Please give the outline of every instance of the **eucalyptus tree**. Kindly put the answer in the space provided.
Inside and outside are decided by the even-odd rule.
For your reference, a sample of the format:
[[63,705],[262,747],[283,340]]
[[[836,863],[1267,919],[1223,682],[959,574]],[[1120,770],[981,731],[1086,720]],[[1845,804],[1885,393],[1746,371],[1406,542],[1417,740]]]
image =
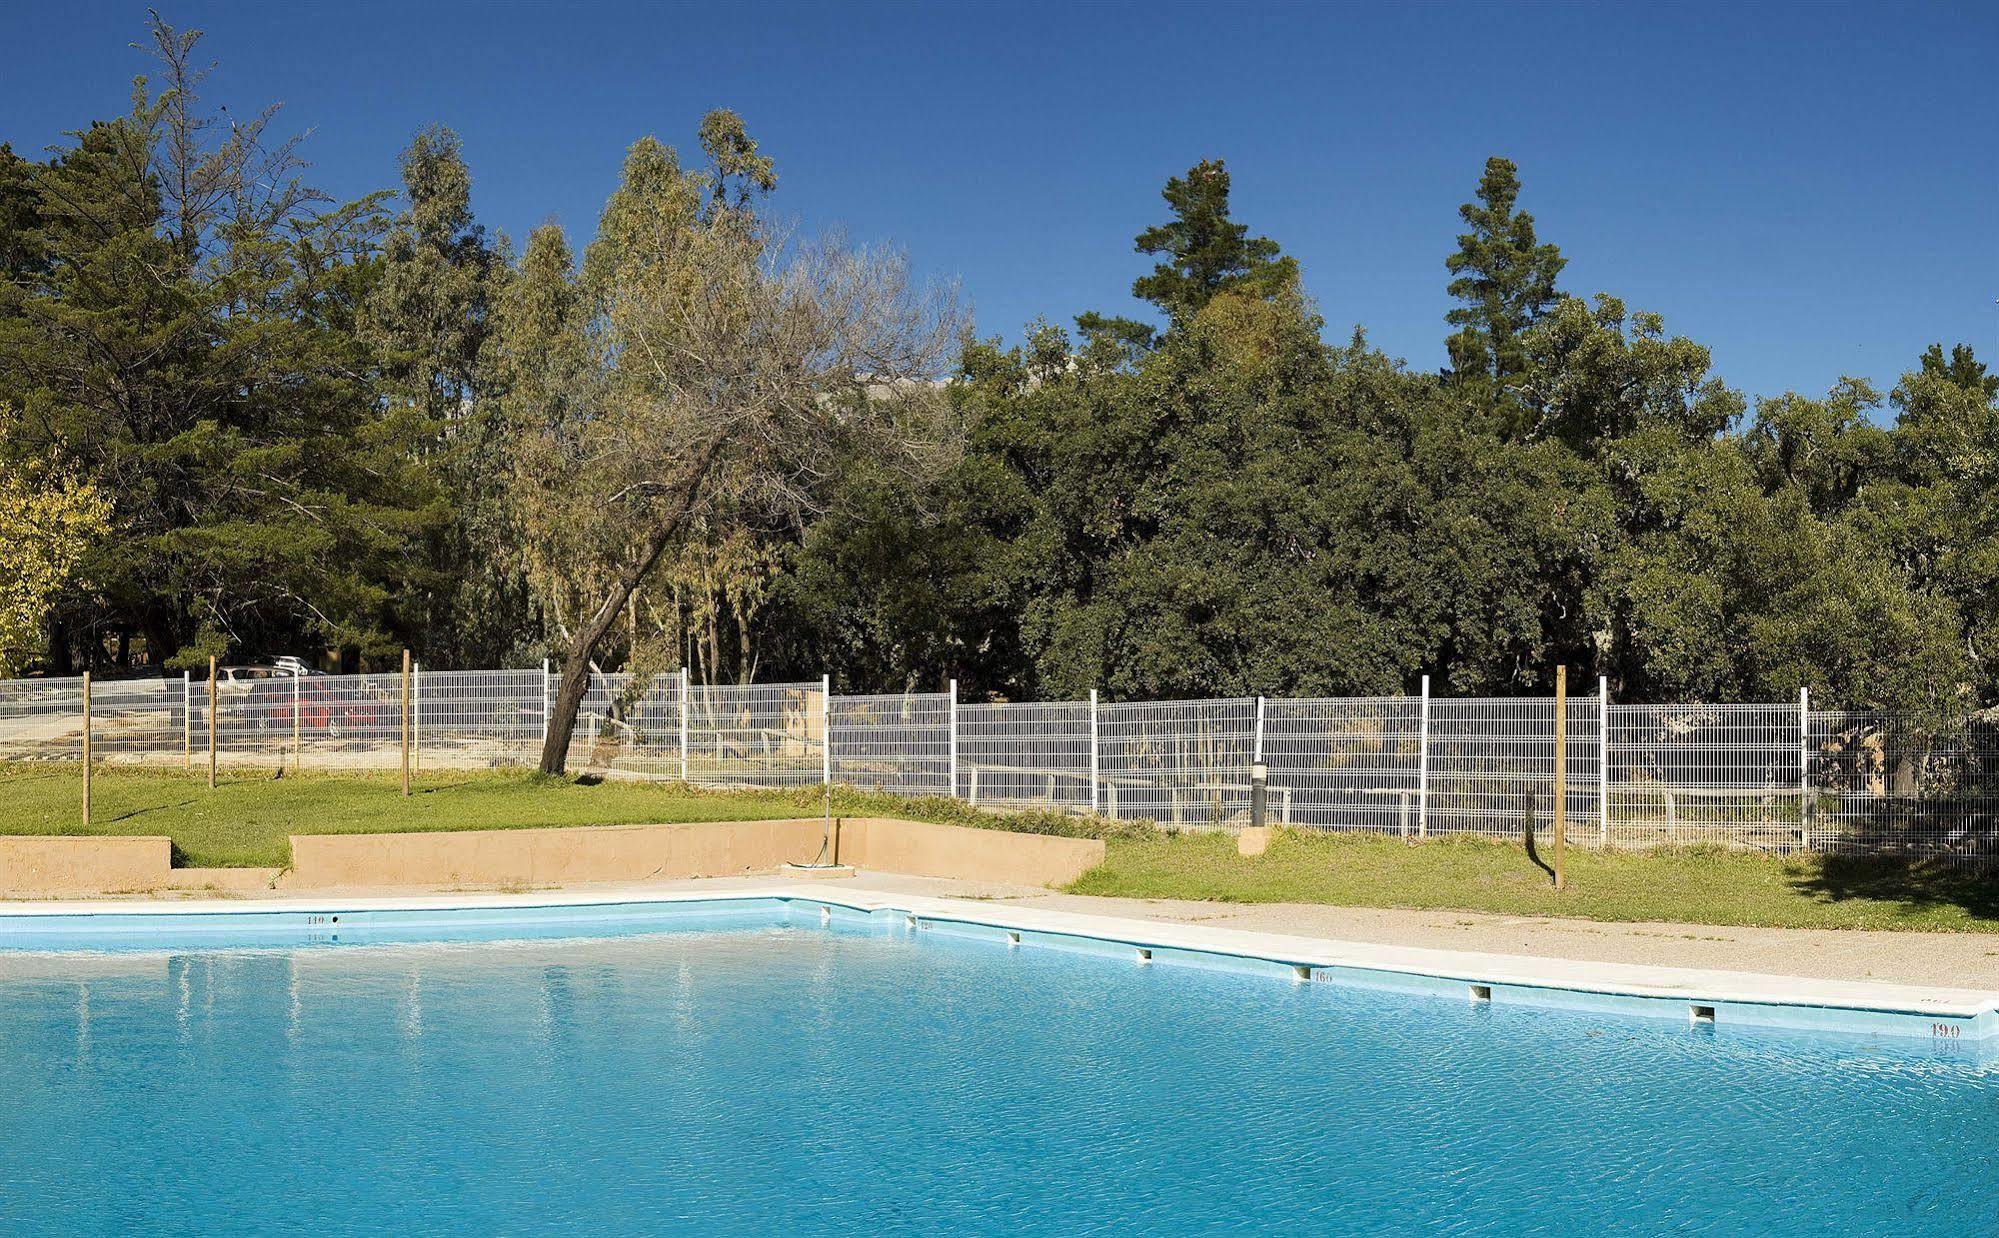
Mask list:
[[[552,378],[532,400],[513,397],[508,429],[515,466],[509,486],[532,557],[570,602],[560,684],[541,758],[544,772],[561,773],[594,657],[637,589],[667,553],[701,526],[714,530],[815,508],[833,462],[857,452],[882,460],[920,462],[938,445],[936,387],[956,338],[956,311],[947,297],[918,291],[900,257],[828,241],[792,244],[766,221],[758,208],[776,181],[772,168],[733,113],[717,112],[700,129],[707,167],[685,170],[672,150],[647,137],[634,145],[573,284],[561,294],[570,306],[558,328],[500,342],[503,352],[551,354]],[[537,236],[545,267],[557,266],[553,241]]]
[[441,124],[420,129],[400,157],[401,206],[389,221],[377,256],[367,265],[368,287],[357,326],[375,351],[378,389],[386,414],[402,419],[449,502],[448,518],[435,527],[421,560],[429,570],[404,606],[413,642],[427,662],[461,666],[505,663],[539,647],[528,592],[517,562],[498,483],[502,474],[496,378],[483,363],[494,328],[495,299],[503,294],[508,275],[503,238],[495,242],[476,221],[471,204],[472,179],[458,136]]

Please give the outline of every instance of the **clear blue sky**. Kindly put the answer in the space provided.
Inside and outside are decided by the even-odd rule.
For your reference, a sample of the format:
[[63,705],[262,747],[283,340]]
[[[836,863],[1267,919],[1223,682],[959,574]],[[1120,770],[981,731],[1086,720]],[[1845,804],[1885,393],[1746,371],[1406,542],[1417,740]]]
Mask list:
[[[1127,310],[1129,282],[1147,267],[1130,238],[1160,217],[1163,180],[1205,156],[1228,160],[1240,218],[1297,256],[1335,337],[1360,322],[1382,348],[1426,369],[1443,361],[1445,257],[1485,156],[1501,152],[1522,164],[1526,206],[1568,257],[1567,290],[1612,292],[1713,348],[1720,373],[1752,394],[1821,390],[1846,373],[1890,384],[1931,340],[1999,348],[1999,6],[1681,5],[881,5],[300,3],[260,6],[157,0],[170,22],[202,28],[221,66],[210,95],[240,111],[281,99],[326,187],[345,196],[394,183],[394,157],[418,125],[441,120],[464,136],[481,220],[516,236],[552,217],[586,239],[629,141],[650,132],[687,150],[704,109],[736,108],[780,166],[779,208],[804,224],[904,245],[922,271],[959,280],[984,332],[1013,336],[1037,314],[1064,323],[1084,309]],[[125,103],[146,6],[15,4],[0,13],[0,137],[26,153]]]

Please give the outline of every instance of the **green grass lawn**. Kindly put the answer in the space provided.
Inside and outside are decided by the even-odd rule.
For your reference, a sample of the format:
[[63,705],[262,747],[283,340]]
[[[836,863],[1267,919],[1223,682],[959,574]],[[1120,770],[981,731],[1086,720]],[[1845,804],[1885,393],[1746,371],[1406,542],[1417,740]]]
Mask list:
[[[79,825],[80,780],[73,765],[56,771],[0,772],[0,834],[165,835],[173,840],[177,867],[282,867],[289,863],[289,835],[632,824],[818,816],[823,810],[822,791],[716,792],[670,783],[545,778],[524,772],[444,771],[419,775],[409,799],[400,795],[398,777],[379,775],[225,773],[213,792],[202,777],[179,773],[102,770],[93,777],[93,824],[86,830]],[[836,814],[889,815],[975,825],[1006,825],[1043,832],[1075,832],[1085,827],[1075,819],[1039,813],[1025,819],[1001,818],[950,801],[863,794],[842,789],[833,797]]]
[[1565,868],[1569,889],[1557,894],[1546,871],[1517,843],[1439,840],[1410,845],[1391,839],[1284,831],[1262,857],[1238,856],[1233,836],[1208,834],[1110,840],[1106,862],[1071,887],[1074,893],[1255,903],[1280,902],[1459,910],[1619,921],[1653,920],[1718,925],[1999,932],[1999,874],[1885,861],[1804,856],[1782,859],[1712,848],[1640,852],[1568,851]]
[[[1047,833],[1107,835],[1107,861],[1072,887],[1076,893],[1240,902],[1296,902],[1710,924],[1999,932],[1999,875],[1891,862],[1799,857],[1787,860],[1715,849],[1601,853],[1572,848],[1568,863],[1570,890],[1554,893],[1546,870],[1517,843],[1436,840],[1412,846],[1390,839],[1285,831],[1259,859],[1241,858],[1230,834],[1166,834],[1142,825],[1117,825],[1051,813],[999,816],[944,798],[912,799],[839,790],[833,800],[838,815],[882,815]],[[422,774],[406,800],[392,775],[226,773],[215,792],[185,773],[103,770],[94,779],[94,821],[88,832],[78,826],[79,781],[74,767],[0,771],[0,834],[166,835],[173,840],[179,866],[286,866],[290,834],[512,828],[817,816],[821,791],[718,792],[671,783],[550,779],[520,772],[438,772]]]

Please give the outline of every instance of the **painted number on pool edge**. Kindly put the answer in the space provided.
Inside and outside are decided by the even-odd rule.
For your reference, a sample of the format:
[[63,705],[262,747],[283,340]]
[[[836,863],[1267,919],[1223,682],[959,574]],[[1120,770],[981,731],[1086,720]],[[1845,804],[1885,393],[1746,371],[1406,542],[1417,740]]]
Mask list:
[[1951,1039],[1960,1038],[1962,1028],[1955,1024],[1943,1023],[1932,1023],[1933,1037]]

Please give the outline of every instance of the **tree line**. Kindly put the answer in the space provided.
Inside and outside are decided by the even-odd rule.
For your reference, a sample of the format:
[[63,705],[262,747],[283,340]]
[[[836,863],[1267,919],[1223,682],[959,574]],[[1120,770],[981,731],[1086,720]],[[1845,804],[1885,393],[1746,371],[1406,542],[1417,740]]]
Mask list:
[[1752,401],[1714,374],[1707,349],[1612,295],[1568,288],[1559,246],[1539,235],[1512,162],[1489,159],[1441,253],[1448,286],[1447,366],[1428,372],[1381,353],[1360,330],[1331,340],[1294,258],[1232,216],[1228,168],[1211,159],[1166,182],[1161,221],[1134,238],[1155,264],[1131,288],[1146,317],[1107,312],[1030,325],[1014,343],[975,334],[950,296],[917,285],[900,254],[785,232],[767,209],[778,169],[732,112],[704,118],[696,161],[641,138],[587,245],[545,225],[518,244],[479,225],[459,141],[442,126],[419,132],[401,157],[401,187],[342,204],[319,193],[272,110],[231,121],[204,101],[197,35],[154,22],[155,72],[120,116],[91,124],[39,159],[0,146],[0,624],[0,671],[162,667],[301,651],[359,668],[411,646],[428,666],[692,667],[702,681],[835,676],[846,690],[960,689],[991,698],[1399,693],[1426,673],[1449,694],[1541,693],[1561,663],[1633,700],[1792,699],[1956,716],[1999,700],[1999,382],[1965,345],[1931,347],[1888,393],[1859,380]]

